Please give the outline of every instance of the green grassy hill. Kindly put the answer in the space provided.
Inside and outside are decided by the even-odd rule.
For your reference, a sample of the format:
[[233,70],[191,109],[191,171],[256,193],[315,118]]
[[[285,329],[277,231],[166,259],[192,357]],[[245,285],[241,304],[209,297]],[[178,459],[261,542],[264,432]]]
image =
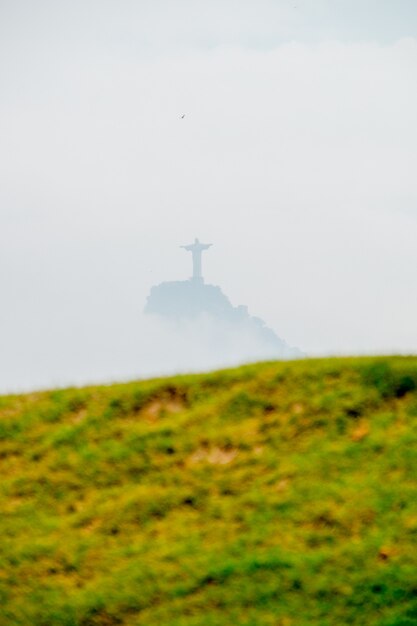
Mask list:
[[345,625],[411,626],[417,624],[417,358],[323,360],[260,364],[216,373],[102,387],[63,390],[0,398],[0,626],[108,626],[112,625],[169,626],[316,626]]

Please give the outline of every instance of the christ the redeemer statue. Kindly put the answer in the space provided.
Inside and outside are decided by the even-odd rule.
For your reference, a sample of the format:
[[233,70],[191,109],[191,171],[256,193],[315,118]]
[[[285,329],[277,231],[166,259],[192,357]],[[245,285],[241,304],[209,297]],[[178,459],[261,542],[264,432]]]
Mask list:
[[203,282],[202,271],[202,261],[201,259],[202,255],[202,251],[208,249],[213,244],[203,244],[199,242],[198,238],[196,238],[193,244],[186,245],[180,247],[192,253],[193,267],[193,279],[199,282]]

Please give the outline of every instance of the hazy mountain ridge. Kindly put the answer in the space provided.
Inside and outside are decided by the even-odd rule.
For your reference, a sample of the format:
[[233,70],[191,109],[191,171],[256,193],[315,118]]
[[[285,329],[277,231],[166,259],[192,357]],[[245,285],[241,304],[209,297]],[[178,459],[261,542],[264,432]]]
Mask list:
[[[200,338],[203,369],[206,351],[204,345],[208,347],[218,344],[218,361],[225,364],[234,354],[236,362],[276,358],[291,358],[304,356],[300,349],[291,347],[259,318],[250,315],[246,306],[233,306],[220,287],[192,280],[182,281],[168,281],[152,287],[145,306],[145,313],[178,323],[175,332],[184,332],[184,341],[186,336],[186,325],[197,324],[204,318],[209,319],[209,325],[202,323],[200,327]],[[240,348],[247,351],[241,353],[234,340],[240,338]]]
[[2,477],[0,488],[0,621],[2,625],[121,625],[220,626],[233,623],[249,626],[328,626],[336,624],[411,626],[417,618],[417,599],[415,541],[417,530],[417,486],[415,480],[417,432],[417,358],[300,361],[254,365],[226,371],[101,387],[63,390],[0,398],[0,458]]

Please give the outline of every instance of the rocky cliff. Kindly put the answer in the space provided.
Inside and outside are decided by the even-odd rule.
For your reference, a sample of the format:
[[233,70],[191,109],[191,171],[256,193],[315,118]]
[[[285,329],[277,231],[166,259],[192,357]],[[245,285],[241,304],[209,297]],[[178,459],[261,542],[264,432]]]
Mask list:
[[265,324],[260,318],[251,316],[248,311],[246,306],[233,306],[227,297],[218,286],[208,285],[201,281],[191,279],[184,281],[164,282],[152,288],[144,312],[180,324],[182,328],[187,321],[194,324],[198,319],[209,318],[211,334],[215,334],[217,342],[225,346],[232,332],[236,343],[236,334],[241,334],[243,343],[247,346],[245,358],[289,358],[303,355],[297,348],[291,348],[270,329]]

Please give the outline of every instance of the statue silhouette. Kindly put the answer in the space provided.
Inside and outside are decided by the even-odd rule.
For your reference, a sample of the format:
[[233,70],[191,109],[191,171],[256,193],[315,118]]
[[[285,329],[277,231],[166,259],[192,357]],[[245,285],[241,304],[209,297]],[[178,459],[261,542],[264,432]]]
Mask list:
[[194,243],[180,247],[192,253],[193,269],[193,280],[200,282],[203,282],[202,269],[202,252],[212,246],[212,244],[204,244],[200,243],[198,238],[195,238]]

